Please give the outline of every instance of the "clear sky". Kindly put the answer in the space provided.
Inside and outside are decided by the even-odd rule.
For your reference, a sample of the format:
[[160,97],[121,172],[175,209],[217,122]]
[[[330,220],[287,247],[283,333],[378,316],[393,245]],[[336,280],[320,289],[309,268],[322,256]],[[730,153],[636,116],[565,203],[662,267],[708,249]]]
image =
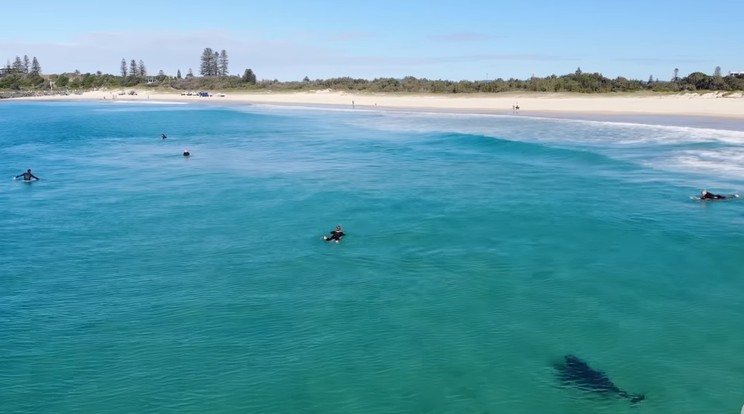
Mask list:
[[150,74],[175,74],[179,68],[184,76],[190,67],[198,76],[199,58],[205,47],[228,51],[230,73],[241,74],[250,67],[259,79],[298,80],[347,76],[365,78],[412,76],[431,79],[468,80],[557,75],[574,72],[578,66],[585,72],[598,72],[612,78],[620,76],[647,81],[649,75],[668,81],[677,67],[681,77],[696,71],[712,74],[717,65],[724,71],[744,71],[744,0],[695,1],[641,0],[509,0],[407,0],[322,0],[314,1],[280,0],[147,0],[98,1],[80,0],[3,0],[0,6],[0,65],[19,56],[37,57],[44,73],[101,71],[118,75],[121,59],[143,61]]

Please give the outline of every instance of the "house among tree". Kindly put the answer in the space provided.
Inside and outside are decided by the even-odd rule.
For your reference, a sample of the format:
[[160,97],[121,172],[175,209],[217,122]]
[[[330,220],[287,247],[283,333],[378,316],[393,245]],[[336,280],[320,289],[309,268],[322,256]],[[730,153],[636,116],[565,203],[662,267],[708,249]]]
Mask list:
[[147,81],[147,84],[150,85],[157,84],[157,80],[155,78],[151,77],[149,77]]

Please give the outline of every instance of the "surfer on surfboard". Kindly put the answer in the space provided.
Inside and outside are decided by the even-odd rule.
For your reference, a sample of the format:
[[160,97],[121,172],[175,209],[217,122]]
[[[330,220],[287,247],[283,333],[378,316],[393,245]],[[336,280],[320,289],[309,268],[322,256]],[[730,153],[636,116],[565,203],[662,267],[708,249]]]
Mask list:
[[736,194],[730,196],[715,194],[711,193],[704,189],[701,192],[700,199],[703,200],[715,200],[732,198],[736,198],[739,196]]
[[329,235],[330,236],[325,236],[322,238],[326,241],[335,241],[337,244],[345,235],[346,234],[342,231],[342,227],[338,224],[335,229],[336,230],[331,231]]
[[16,179],[23,176],[23,180],[26,181],[39,180],[39,177],[37,177],[33,174],[31,169],[28,169],[27,171],[18,175],[13,178]]

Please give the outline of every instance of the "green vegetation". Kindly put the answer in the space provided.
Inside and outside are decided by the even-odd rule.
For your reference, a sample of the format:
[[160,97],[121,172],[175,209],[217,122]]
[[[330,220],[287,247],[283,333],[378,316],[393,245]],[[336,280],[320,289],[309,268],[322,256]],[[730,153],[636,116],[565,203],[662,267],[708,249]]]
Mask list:
[[227,51],[218,52],[206,47],[201,55],[200,66],[201,77],[195,77],[191,68],[183,78],[180,68],[175,76],[166,75],[161,71],[155,76],[148,76],[143,60],[120,60],[120,76],[98,72],[82,74],[78,71],[56,75],[42,75],[40,66],[35,56],[32,63],[28,56],[17,57],[12,65],[8,63],[5,68],[0,69],[0,90],[33,92],[38,91],[67,90],[114,89],[139,87],[182,90],[236,90],[304,91],[323,89],[362,92],[458,94],[464,93],[537,92],[606,93],[650,91],[655,92],[744,91],[744,75],[721,76],[720,66],[716,68],[712,77],[699,71],[682,78],[678,76],[678,69],[674,68],[674,77],[669,81],[654,80],[652,76],[646,81],[628,79],[621,77],[610,79],[598,73],[583,73],[579,67],[574,73],[559,76],[533,77],[525,80],[517,79],[501,79],[477,81],[465,81],[433,80],[411,77],[398,78],[356,79],[347,77],[311,80],[307,76],[301,81],[281,82],[277,80],[258,80],[252,69],[246,69],[241,76],[229,75]]
[[0,78],[0,90],[49,90],[52,81],[54,88],[82,89],[86,90],[103,88],[110,89],[140,87],[155,87],[182,90],[216,90],[239,89],[283,91],[302,91],[322,89],[362,92],[440,93],[447,94],[470,93],[529,92],[554,92],[599,93],[649,91],[658,92],[730,91],[744,91],[744,76],[710,76],[697,71],[676,82],[630,80],[622,77],[610,79],[596,73],[592,74],[584,73],[540,78],[481,81],[457,81],[420,79],[413,77],[397,78],[357,79],[348,77],[288,82],[266,80],[258,81],[252,70],[247,69],[242,76],[198,76],[188,75],[184,78],[169,76],[162,73],[153,77],[129,74],[125,77],[99,73],[66,73],[59,75],[50,75],[10,73]]
[[744,76],[709,76],[697,71],[685,78],[666,82],[649,79],[649,81],[631,80],[621,77],[610,79],[598,73],[583,73],[578,69],[574,74],[541,78],[533,77],[526,80],[513,79],[505,80],[500,78],[492,81],[454,81],[419,79],[412,77],[406,77],[402,79],[388,78],[380,78],[370,81],[364,79],[340,78],[311,81],[306,78],[301,82],[260,82],[256,85],[272,89],[297,89],[301,90],[318,89],[326,89],[375,92],[442,93],[487,93],[510,92],[563,92],[586,93],[632,92],[643,91],[666,92],[705,91],[744,91]]
[[205,48],[201,56],[200,73],[204,76],[215,76],[224,77],[228,75],[228,57],[226,52],[224,49],[220,52],[213,51],[211,48]]

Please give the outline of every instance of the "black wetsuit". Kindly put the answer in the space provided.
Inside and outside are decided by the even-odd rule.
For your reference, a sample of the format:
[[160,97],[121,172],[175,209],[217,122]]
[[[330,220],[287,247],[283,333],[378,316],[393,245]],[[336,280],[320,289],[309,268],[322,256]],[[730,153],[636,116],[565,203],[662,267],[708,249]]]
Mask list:
[[32,178],[38,180],[39,180],[39,178],[35,176],[30,172],[24,172],[24,173],[17,175],[15,178],[23,177],[23,180],[26,181],[31,181]]
[[335,240],[335,241],[339,241],[346,235],[341,231],[335,230],[330,232],[330,236],[326,237],[325,239],[326,241],[330,241]]
[[183,156],[187,157],[190,156],[190,152],[186,151],[184,151],[183,154]]
[[722,195],[712,194],[714,193],[707,192],[700,198],[703,199],[726,199],[727,197]]

